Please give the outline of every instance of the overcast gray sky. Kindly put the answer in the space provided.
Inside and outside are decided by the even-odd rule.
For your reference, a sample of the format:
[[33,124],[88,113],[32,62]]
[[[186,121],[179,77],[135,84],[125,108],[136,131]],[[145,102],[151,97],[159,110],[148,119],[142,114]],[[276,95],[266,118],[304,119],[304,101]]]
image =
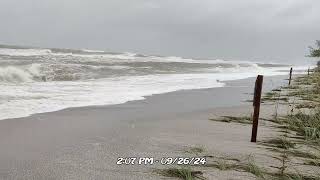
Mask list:
[[306,55],[308,51],[307,47],[313,44],[315,39],[320,39],[320,0],[0,0],[0,43],[5,44],[28,45],[47,47],[60,47],[101,49],[120,52],[134,52],[150,54],[172,55],[188,57],[199,57],[233,59],[269,59],[273,60],[290,59],[298,59]]

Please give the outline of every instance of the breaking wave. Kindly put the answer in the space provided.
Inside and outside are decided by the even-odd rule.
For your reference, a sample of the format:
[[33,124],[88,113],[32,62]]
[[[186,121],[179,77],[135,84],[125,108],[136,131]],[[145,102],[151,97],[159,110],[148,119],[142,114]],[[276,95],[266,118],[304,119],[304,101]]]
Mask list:
[[41,67],[37,64],[33,64],[33,65],[26,67],[16,67],[12,66],[4,67],[0,67],[0,82],[15,83],[32,82],[34,79],[35,78],[40,76],[39,67]]

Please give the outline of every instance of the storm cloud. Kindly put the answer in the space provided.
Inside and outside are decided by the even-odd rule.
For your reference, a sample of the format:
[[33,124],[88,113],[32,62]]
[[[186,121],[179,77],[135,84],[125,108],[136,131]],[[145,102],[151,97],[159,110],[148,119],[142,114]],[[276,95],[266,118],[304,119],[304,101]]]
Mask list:
[[264,60],[283,61],[298,60],[308,53],[308,46],[313,44],[315,39],[320,39],[320,0],[314,0],[199,0],[72,0],[0,0],[0,44],[28,45],[44,47],[85,48],[122,52],[135,52],[149,54],[171,55],[187,57],[233,59],[250,60]]

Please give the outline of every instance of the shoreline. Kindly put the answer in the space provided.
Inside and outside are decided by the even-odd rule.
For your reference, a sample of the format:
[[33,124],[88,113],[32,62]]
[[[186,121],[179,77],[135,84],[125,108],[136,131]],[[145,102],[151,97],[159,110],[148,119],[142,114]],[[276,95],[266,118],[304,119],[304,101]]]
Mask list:
[[[249,152],[264,153],[257,146],[248,142],[251,131],[251,126],[244,126],[240,124],[230,124],[226,125],[222,123],[209,121],[212,116],[235,115],[250,115],[252,108],[251,103],[245,100],[251,100],[255,78],[227,82],[226,86],[218,88],[178,91],[150,96],[143,100],[132,101],[117,105],[95,106],[65,109],[60,111],[38,114],[23,118],[0,120],[0,178],[6,179],[33,178],[38,179],[49,178],[58,179],[62,177],[68,179],[86,179],[94,177],[101,179],[108,176],[114,179],[157,179],[161,177],[151,172],[154,167],[164,168],[167,166],[120,166],[115,164],[118,157],[167,157],[194,156],[186,153],[190,147],[205,146],[207,153],[222,154],[229,154],[237,156],[243,156]],[[286,82],[286,76],[265,77],[264,93]],[[267,137],[275,133],[267,127],[261,127],[258,137]],[[273,108],[262,109],[261,116],[269,116]],[[235,177],[231,173],[225,177]]]
[[[242,86],[237,83],[242,82],[246,83],[251,80],[254,84],[255,77],[250,77],[248,78],[241,79],[226,81],[219,81],[225,85],[221,87],[204,88],[198,89],[185,89],[174,91],[162,93],[143,96],[144,99],[131,100],[124,103],[116,104],[96,105],[83,106],[75,107],[69,107],[58,110],[46,112],[30,114],[31,115],[13,118],[0,119],[0,122],[9,120],[20,119],[31,117],[38,115],[41,115],[49,113],[55,113],[61,111],[76,109],[87,108],[97,108],[104,107],[109,108],[107,107],[117,106],[121,105],[138,101],[148,101],[148,99],[153,97],[155,96],[159,96],[163,95],[180,93],[189,92],[197,92],[195,91],[201,92],[206,91],[210,91],[214,89],[237,85],[235,86]],[[287,79],[287,75],[274,75],[272,76],[265,76],[265,80],[266,79],[271,81],[267,83],[264,83],[264,91],[269,91],[270,89],[271,91],[270,86],[276,86],[280,84],[286,84],[283,82],[279,82],[281,81],[285,81],[286,77]],[[280,80],[279,77],[280,77],[284,78]],[[274,83],[272,81],[278,81]],[[253,85],[252,88],[253,90]]]

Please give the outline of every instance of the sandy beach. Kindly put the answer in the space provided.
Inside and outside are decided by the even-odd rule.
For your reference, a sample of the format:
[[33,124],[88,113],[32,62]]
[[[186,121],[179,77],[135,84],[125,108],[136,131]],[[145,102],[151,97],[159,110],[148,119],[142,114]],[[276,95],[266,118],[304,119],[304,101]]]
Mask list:
[[[262,156],[267,152],[254,143],[250,143],[251,125],[235,124],[228,124],[210,121],[209,118],[227,115],[250,115],[252,111],[251,103],[246,100],[251,100],[255,78],[227,82],[225,87],[218,88],[180,91],[146,97],[146,99],[117,105],[74,108],[48,113],[38,114],[23,118],[3,120],[0,121],[0,179],[164,179],[152,170],[165,168],[169,166],[156,164],[152,165],[116,165],[118,157],[193,157],[196,155],[188,153],[188,149],[195,147],[204,147],[206,155],[227,155],[239,157],[255,154]],[[236,172],[230,173],[219,172],[213,169],[205,171],[205,175],[210,179],[245,179],[254,177],[245,173]],[[265,77],[264,92],[286,84],[285,77],[281,76]],[[276,132],[271,127],[263,126],[263,121],[258,133],[258,141],[266,137],[273,136]],[[263,105],[261,109],[261,117],[271,116],[274,112],[274,106]]]

